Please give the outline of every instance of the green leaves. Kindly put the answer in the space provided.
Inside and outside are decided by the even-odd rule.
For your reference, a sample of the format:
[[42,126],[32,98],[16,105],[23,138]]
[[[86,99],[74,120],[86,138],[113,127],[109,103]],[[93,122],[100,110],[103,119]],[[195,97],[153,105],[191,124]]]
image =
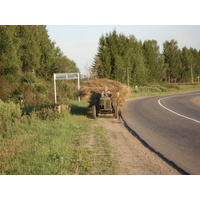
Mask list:
[[117,34],[116,29],[112,32],[108,33],[104,36],[102,35],[99,40],[99,45],[97,54],[95,58],[92,71],[96,77],[101,78],[107,78],[119,81],[128,85],[144,85],[148,83],[167,82],[181,82],[193,80],[192,76],[197,82],[197,78],[200,74],[200,52],[192,48],[188,49],[185,47],[181,50],[179,49],[177,40],[166,41],[163,45],[163,53],[160,52],[159,47],[156,40],[148,40],[143,42],[139,41],[132,34],[128,37],[122,34]]
[[[37,97],[48,98],[41,94],[46,93],[46,88],[50,85],[53,78],[53,73],[62,72],[80,72],[76,65],[76,63],[66,57],[62,52],[59,47],[56,47],[54,42],[50,41],[46,26],[40,25],[26,25],[8,26],[4,25],[0,27],[0,95],[0,99],[6,101],[12,98],[15,102],[19,103],[20,99],[18,98],[23,98],[24,102],[36,102]],[[47,92],[52,93],[49,89]],[[35,83],[38,82],[39,86]]]
[[134,36],[127,37],[122,34],[117,34],[116,29],[114,31],[101,37],[99,41],[99,45],[98,52],[95,58],[95,61],[93,67],[93,71],[97,73],[97,77],[102,78],[106,78],[116,80],[125,83],[129,84],[129,82],[132,84],[143,84],[146,80],[146,71],[144,59],[143,55],[143,51],[141,42],[138,42]]
[[148,83],[152,83],[161,82],[164,76],[163,71],[163,67],[164,63],[162,55],[160,54],[159,47],[156,40],[147,40],[149,41],[144,41],[143,45],[145,61],[146,66],[147,70],[147,79]]

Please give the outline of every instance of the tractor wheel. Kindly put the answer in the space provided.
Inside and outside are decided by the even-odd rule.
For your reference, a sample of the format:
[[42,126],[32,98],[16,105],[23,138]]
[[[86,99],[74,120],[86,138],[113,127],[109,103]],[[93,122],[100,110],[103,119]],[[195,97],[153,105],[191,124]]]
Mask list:
[[117,105],[115,106],[114,107],[114,116],[115,118],[119,118],[119,109]]
[[92,107],[92,115],[93,119],[95,119],[97,115],[96,108],[96,106],[94,104]]

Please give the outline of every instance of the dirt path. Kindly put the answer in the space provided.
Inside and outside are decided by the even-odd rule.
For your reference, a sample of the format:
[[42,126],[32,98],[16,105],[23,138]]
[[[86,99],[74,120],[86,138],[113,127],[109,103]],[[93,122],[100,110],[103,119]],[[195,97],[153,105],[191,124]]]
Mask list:
[[116,119],[111,116],[104,116],[98,118],[97,123],[100,126],[102,126],[108,130],[107,135],[108,139],[113,150],[113,155],[115,159],[119,163],[121,170],[121,174],[126,175],[157,175],[155,174],[164,175],[176,175],[181,174],[165,162],[154,153],[148,149],[135,137],[126,129],[122,122]]

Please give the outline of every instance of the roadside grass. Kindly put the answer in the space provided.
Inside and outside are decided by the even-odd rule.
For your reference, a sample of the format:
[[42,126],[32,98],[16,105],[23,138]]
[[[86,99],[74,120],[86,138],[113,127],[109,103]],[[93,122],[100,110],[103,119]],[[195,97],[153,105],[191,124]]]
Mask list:
[[102,175],[115,175],[120,174],[120,168],[118,163],[114,158],[112,153],[112,149],[106,136],[107,131],[104,127],[100,126],[95,126],[92,134],[93,134],[94,139],[95,143],[92,149],[90,148],[92,151],[92,173],[93,175],[97,174]]
[[[112,154],[112,149],[106,135],[107,131],[104,127],[96,125],[97,119],[93,120],[92,117],[91,111],[88,107],[88,103],[84,101],[79,102],[75,101],[71,103],[71,111],[66,110],[59,114],[50,107],[41,107],[41,109],[29,111],[28,114],[22,112],[19,106],[10,102],[6,103],[0,101],[0,106],[1,110],[0,115],[0,174],[5,175],[71,175],[75,174],[92,175],[107,174],[105,175],[116,174],[120,174],[120,170],[118,162],[115,160]],[[163,95],[192,91],[200,89],[200,84],[194,83],[196,84],[171,84],[160,86],[144,86],[134,91],[132,97]],[[195,101],[200,101],[199,98]]]
[[88,127],[87,119],[70,117],[66,119],[61,119],[53,121],[48,121],[34,120],[29,124],[23,125],[23,130],[21,129],[22,127],[18,126],[13,127],[12,131],[17,133],[10,138],[1,139],[0,155],[1,159],[1,169],[0,173],[3,174],[58,174],[66,174],[75,173],[73,167],[72,163],[76,160],[76,156],[78,156],[74,154],[77,145],[80,150],[82,148],[82,144],[78,141],[78,137],[81,132],[87,131]]
[[[111,148],[105,136],[106,132],[102,127],[94,127],[96,120],[91,119],[91,114],[87,106],[87,102],[73,102],[71,113],[67,111],[59,117],[57,115],[53,116],[51,111],[47,108],[46,118],[40,117],[46,112],[38,113],[33,112],[28,115],[26,115],[15,121],[4,129],[0,135],[0,174],[5,175],[62,175],[85,174],[116,174],[117,164],[113,159],[111,153]],[[95,146],[89,147],[88,145],[91,133],[95,138]],[[48,112],[51,117],[48,117]]]
[[165,83],[167,84],[157,85],[158,84],[153,85],[143,86],[139,86],[138,89],[133,88],[132,91],[134,92],[128,97],[131,98],[140,97],[157,96],[173,94],[181,93],[186,92],[192,92],[190,91],[200,90],[200,83]]

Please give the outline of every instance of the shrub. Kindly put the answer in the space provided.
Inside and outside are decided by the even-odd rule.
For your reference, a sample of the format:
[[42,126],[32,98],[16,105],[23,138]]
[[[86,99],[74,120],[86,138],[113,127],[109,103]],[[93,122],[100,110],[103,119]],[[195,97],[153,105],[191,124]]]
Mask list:
[[43,108],[39,111],[37,111],[35,112],[37,117],[38,117],[43,120],[51,119],[49,120],[51,120],[59,118],[59,113],[51,108],[50,107],[48,108]]
[[180,86],[173,84],[165,84],[165,87],[169,89],[175,88],[174,89],[180,90]]
[[26,73],[22,76],[21,81],[23,84],[25,82],[30,84],[33,83],[37,82],[37,78],[36,77],[33,73]]
[[7,130],[7,128],[18,120],[21,119],[22,113],[20,109],[20,106],[16,104],[15,104],[12,102],[4,103],[1,99],[0,102],[0,130],[3,131]]
[[146,86],[140,86],[138,90],[134,89],[133,92],[135,92],[135,93],[139,91],[142,92],[165,92],[166,90],[166,88],[160,85],[148,85]]
[[4,101],[8,101],[9,99],[12,95],[13,91],[17,88],[17,84],[14,84],[4,78],[1,77],[0,80],[0,99],[2,99]]

